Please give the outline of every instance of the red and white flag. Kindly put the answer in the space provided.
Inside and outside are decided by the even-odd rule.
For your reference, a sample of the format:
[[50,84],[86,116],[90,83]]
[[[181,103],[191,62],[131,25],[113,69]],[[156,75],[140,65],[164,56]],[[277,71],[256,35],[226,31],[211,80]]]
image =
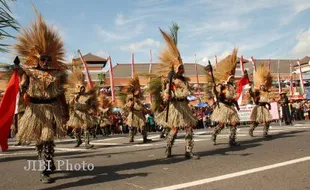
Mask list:
[[87,80],[89,84],[91,89],[93,89],[94,85],[90,75],[89,72],[88,66],[87,65],[82,55],[80,50],[78,50],[78,53],[83,64],[85,73],[86,79]]
[[2,151],[6,151],[8,148],[8,140],[10,128],[12,124],[16,108],[16,103],[19,91],[19,77],[18,70],[15,70],[9,82],[6,90],[3,97],[2,101],[0,105],[0,146],[2,150]]
[[249,84],[249,80],[247,76],[243,76],[240,80],[238,84],[237,91],[237,96],[236,100],[237,100],[239,105],[243,104],[242,103],[243,94],[245,93],[245,89],[246,89],[245,87]]

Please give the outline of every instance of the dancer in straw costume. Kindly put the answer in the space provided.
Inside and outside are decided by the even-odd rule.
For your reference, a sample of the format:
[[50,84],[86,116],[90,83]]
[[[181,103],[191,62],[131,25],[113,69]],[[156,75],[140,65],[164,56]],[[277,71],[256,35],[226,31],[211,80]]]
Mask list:
[[131,79],[127,88],[127,92],[126,103],[125,105],[128,111],[128,115],[126,123],[130,128],[129,134],[130,138],[129,142],[134,142],[134,137],[137,132],[138,128],[140,129],[143,137],[143,143],[146,143],[152,141],[151,139],[147,139],[146,122],[145,115],[147,110],[146,109],[143,105],[141,100],[143,99],[143,93],[142,93],[138,75],[135,74],[133,78]]
[[102,130],[105,127],[112,125],[112,122],[109,116],[110,115],[112,111],[112,107],[113,105],[111,100],[109,99],[108,98],[106,94],[107,94],[107,89],[101,89],[98,98],[98,108],[99,124]]
[[269,124],[272,119],[272,117],[269,111],[271,109],[271,105],[269,104],[268,91],[271,88],[272,84],[272,77],[270,71],[265,65],[261,65],[257,70],[255,74],[254,83],[256,89],[253,91],[251,87],[250,92],[250,94],[253,98],[256,105],[253,109],[250,118],[252,122],[253,120],[253,124],[249,130],[249,134],[253,137],[253,132],[258,125],[260,123],[264,123],[264,127],[263,134],[264,137],[271,137],[268,135],[269,125]]
[[229,142],[230,146],[236,146],[240,145],[236,141],[236,131],[237,123],[239,122],[239,118],[235,106],[239,111],[239,107],[237,101],[235,100],[237,96],[236,90],[236,86],[234,84],[234,80],[235,70],[237,62],[237,49],[234,49],[231,55],[228,56],[223,60],[218,63],[216,72],[215,73],[215,77],[218,82],[217,87],[216,85],[216,90],[219,95],[218,99],[219,103],[215,108],[211,116],[211,120],[218,122],[218,125],[216,126],[212,135],[212,140],[215,146],[216,144],[216,138],[225,125],[230,125],[230,133]]
[[74,128],[75,136],[77,143],[74,147],[79,147],[82,143],[81,137],[82,131],[84,131],[85,149],[93,148],[93,145],[90,145],[90,136],[89,129],[96,125],[95,117],[96,111],[96,97],[93,89],[87,89],[87,86],[84,81],[84,76],[83,72],[79,69],[75,69],[69,77],[69,85],[71,89],[75,87],[75,95],[71,99],[69,103],[71,108],[69,121],[67,122],[67,126]]
[[185,157],[189,159],[192,158],[199,159],[199,157],[193,154],[192,151],[194,145],[193,136],[193,127],[196,126],[197,120],[193,115],[188,103],[187,97],[191,94],[189,87],[188,79],[183,76],[184,72],[184,66],[181,58],[180,53],[176,45],[176,39],[162,30],[160,30],[166,42],[167,48],[163,51],[161,53],[159,58],[160,62],[160,72],[161,76],[166,78],[168,76],[169,83],[165,87],[163,93],[162,92],[164,102],[166,102],[166,106],[163,112],[159,113],[155,119],[156,123],[162,126],[172,128],[168,136],[167,135],[166,157],[171,157],[171,151],[177,134],[179,129],[181,128],[186,130],[185,141],[186,139],[185,153]]
[[64,125],[68,117],[67,108],[63,87],[66,77],[64,61],[64,51],[63,44],[57,32],[51,27],[47,25],[41,15],[34,8],[36,15],[36,19],[31,28],[24,29],[19,37],[17,38],[18,42],[14,47],[21,59],[23,68],[25,73],[22,77],[21,86],[25,93],[24,97],[27,105],[24,113],[18,124],[20,128],[17,137],[21,142],[36,141],[36,147],[38,152],[39,158],[43,160],[45,168],[41,173],[41,182],[46,183],[53,182],[49,175],[56,169],[53,161],[54,153],[54,136],[63,137],[66,133]]

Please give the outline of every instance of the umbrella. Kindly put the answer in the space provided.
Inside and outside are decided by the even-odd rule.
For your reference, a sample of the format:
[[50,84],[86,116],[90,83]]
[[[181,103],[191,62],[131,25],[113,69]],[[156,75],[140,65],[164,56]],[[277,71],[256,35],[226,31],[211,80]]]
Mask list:
[[209,105],[207,103],[203,102],[196,104],[195,107],[202,108],[203,107],[207,107]]
[[188,96],[187,99],[190,101],[196,100],[197,98],[197,97],[190,95],[192,96]]
[[112,112],[121,112],[121,109],[116,107],[114,107],[113,109],[112,107]]

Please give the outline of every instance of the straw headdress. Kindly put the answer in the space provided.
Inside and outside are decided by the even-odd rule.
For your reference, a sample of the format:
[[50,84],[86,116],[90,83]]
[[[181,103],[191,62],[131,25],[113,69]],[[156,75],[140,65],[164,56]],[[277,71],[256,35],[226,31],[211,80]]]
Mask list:
[[265,64],[261,64],[255,73],[254,80],[255,87],[258,88],[262,85],[266,85],[265,86],[267,89],[271,88],[272,84],[272,76],[269,69],[267,68]]
[[162,34],[167,46],[161,53],[159,57],[160,65],[159,69],[160,68],[159,72],[161,76],[166,77],[168,76],[172,69],[173,67],[174,72],[177,72],[179,67],[179,66],[183,65],[183,64],[180,53],[178,49],[175,41],[171,35],[169,34],[168,34],[160,29],[161,34]]
[[81,69],[74,69],[72,73],[69,75],[68,80],[68,84],[69,92],[72,93],[77,93],[79,92],[81,87],[84,86],[86,88],[85,78],[84,74]]
[[39,12],[33,6],[36,16],[36,20],[33,22],[31,27],[22,30],[21,35],[17,39],[17,43],[14,47],[21,59],[22,64],[27,68],[34,68],[38,66],[40,56],[48,56],[52,58],[51,63],[48,68],[51,69],[63,70],[67,68],[64,63],[64,54],[65,54],[62,40],[61,40],[58,32],[54,30],[51,26],[48,26],[43,18]]
[[130,80],[127,87],[127,92],[128,94],[133,93],[138,90],[140,90],[141,86],[139,80],[139,78],[137,74],[136,73],[132,79],[130,79]]
[[229,55],[218,63],[216,67],[216,70],[215,75],[216,79],[220,82],[226,82],[230,79],[229,78],[235,75],[235,71],[237,63],[237,57],[238,49],[236,48],[235,47],[231,55]]

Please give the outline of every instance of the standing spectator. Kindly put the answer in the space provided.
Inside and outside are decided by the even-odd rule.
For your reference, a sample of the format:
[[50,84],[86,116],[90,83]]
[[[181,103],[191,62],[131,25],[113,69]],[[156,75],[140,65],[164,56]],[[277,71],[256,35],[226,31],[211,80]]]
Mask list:
[[289,102],[288,97],[287,97],[285,92],[283,92],[279,95],[281,95],[280,103],[282,108],[282,112],[284,121],[285,121],[286,125],[288,125],[292,124],[291,121],[290,115],[289,112],[289,105],[288,107]]

